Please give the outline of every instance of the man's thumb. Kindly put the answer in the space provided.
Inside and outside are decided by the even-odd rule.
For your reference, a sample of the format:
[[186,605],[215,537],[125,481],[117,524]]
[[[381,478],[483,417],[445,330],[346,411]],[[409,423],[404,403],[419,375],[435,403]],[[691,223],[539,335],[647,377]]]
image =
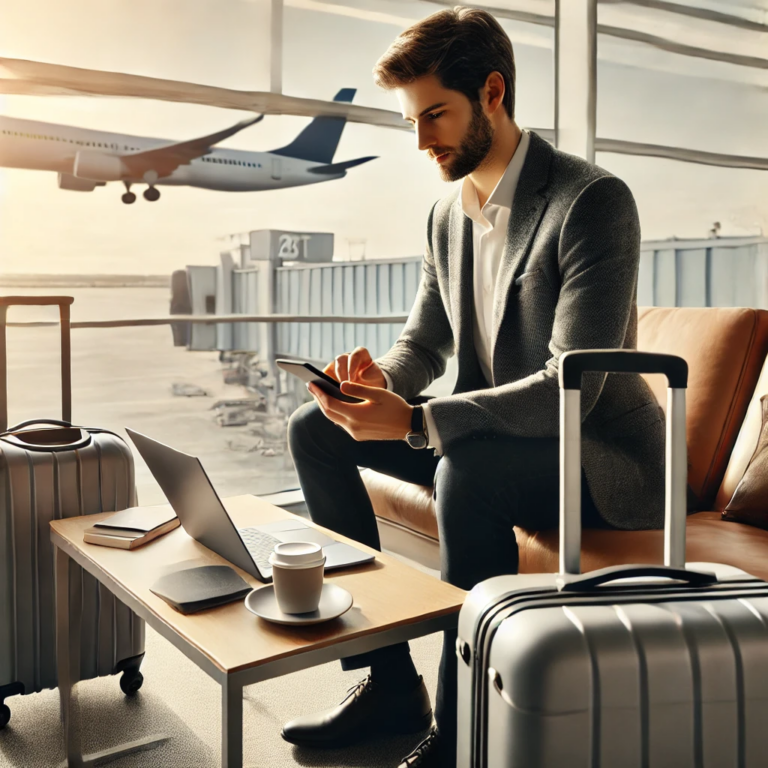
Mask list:
[[341,385],[341,390],[343,394],[373,402],[380,403],[380,395],[381,389],[376,387],[372,387],[362,384],[356,383],[349,381],[344,381]]

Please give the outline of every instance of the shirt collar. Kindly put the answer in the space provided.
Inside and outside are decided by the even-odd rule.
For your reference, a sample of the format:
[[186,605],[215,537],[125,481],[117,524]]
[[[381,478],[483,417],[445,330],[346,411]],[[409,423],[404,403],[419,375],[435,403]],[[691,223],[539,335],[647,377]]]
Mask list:
[[[509,163],[483,208],[490,205],[502,206],[510,210],[529,145],[529,132],[523,129],[520,141]],[[480,208],[476,189],[469,176],[463,178],[460,199],[461,210],[472,220],[482,224],[489,225]]]

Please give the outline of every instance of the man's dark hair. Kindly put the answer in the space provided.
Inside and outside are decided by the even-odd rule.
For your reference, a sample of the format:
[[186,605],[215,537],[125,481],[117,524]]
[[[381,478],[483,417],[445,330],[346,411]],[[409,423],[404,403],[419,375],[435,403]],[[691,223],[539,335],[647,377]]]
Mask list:
[[510,119],[514,119],[515,95],[515,62],[511,41],[496,19],[488,12],[477,9],[458,6],[434,13],[403,31],[376,64],[373,71],[375,84],[387,90],[406,85],[421,77],[435,75],[444,88],[461,92],[473,102],[480,102],[479,92],[491,72],[498,71],[505,80],[504,107]]

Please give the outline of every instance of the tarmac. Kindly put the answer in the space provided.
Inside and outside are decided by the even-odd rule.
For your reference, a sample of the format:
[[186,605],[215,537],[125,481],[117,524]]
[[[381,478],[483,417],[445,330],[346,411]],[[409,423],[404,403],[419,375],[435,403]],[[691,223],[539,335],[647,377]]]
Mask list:
[[[219,400],[241,400],[249,394],[241,384],[224,384],[224,369],[217,352],[190,352],[184,347],[173,347],[170,326],[161,327],[76,329],[72,331],[73,421],[79,425],[106,428],[124,436],[126,425],[200,459],[221,497],[252,493],[263,495],[299,486],[290,457],[284,447],[284,417],[236,426],[221,426],[217,419],[222,410],[213,407]],[[59,330],[52,327],[24,328],[8,328],[9,418],[11,425],[30,418],[61,418]],[[168,288],[0,288],[0,295],[74,295],[72,320],[118,319],[168,315],[170,295]],[[165,497],[135,450],[137,491],[141,505],[165,503]],[[56,308],[21,308],[10,308],[8,322],[52,320],[58,316]],[[205,392],[195,395],[174,394],[174,384],[177,392]]]

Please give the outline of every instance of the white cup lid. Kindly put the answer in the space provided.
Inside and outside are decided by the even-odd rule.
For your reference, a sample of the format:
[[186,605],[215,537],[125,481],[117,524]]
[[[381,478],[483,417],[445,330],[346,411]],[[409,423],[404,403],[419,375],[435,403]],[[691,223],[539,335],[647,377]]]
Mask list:
[[287,568],[305,568],[323,564],[325,560],[321,545],[313,542],[285,542],[277,544],[269,558],[269,564]]

